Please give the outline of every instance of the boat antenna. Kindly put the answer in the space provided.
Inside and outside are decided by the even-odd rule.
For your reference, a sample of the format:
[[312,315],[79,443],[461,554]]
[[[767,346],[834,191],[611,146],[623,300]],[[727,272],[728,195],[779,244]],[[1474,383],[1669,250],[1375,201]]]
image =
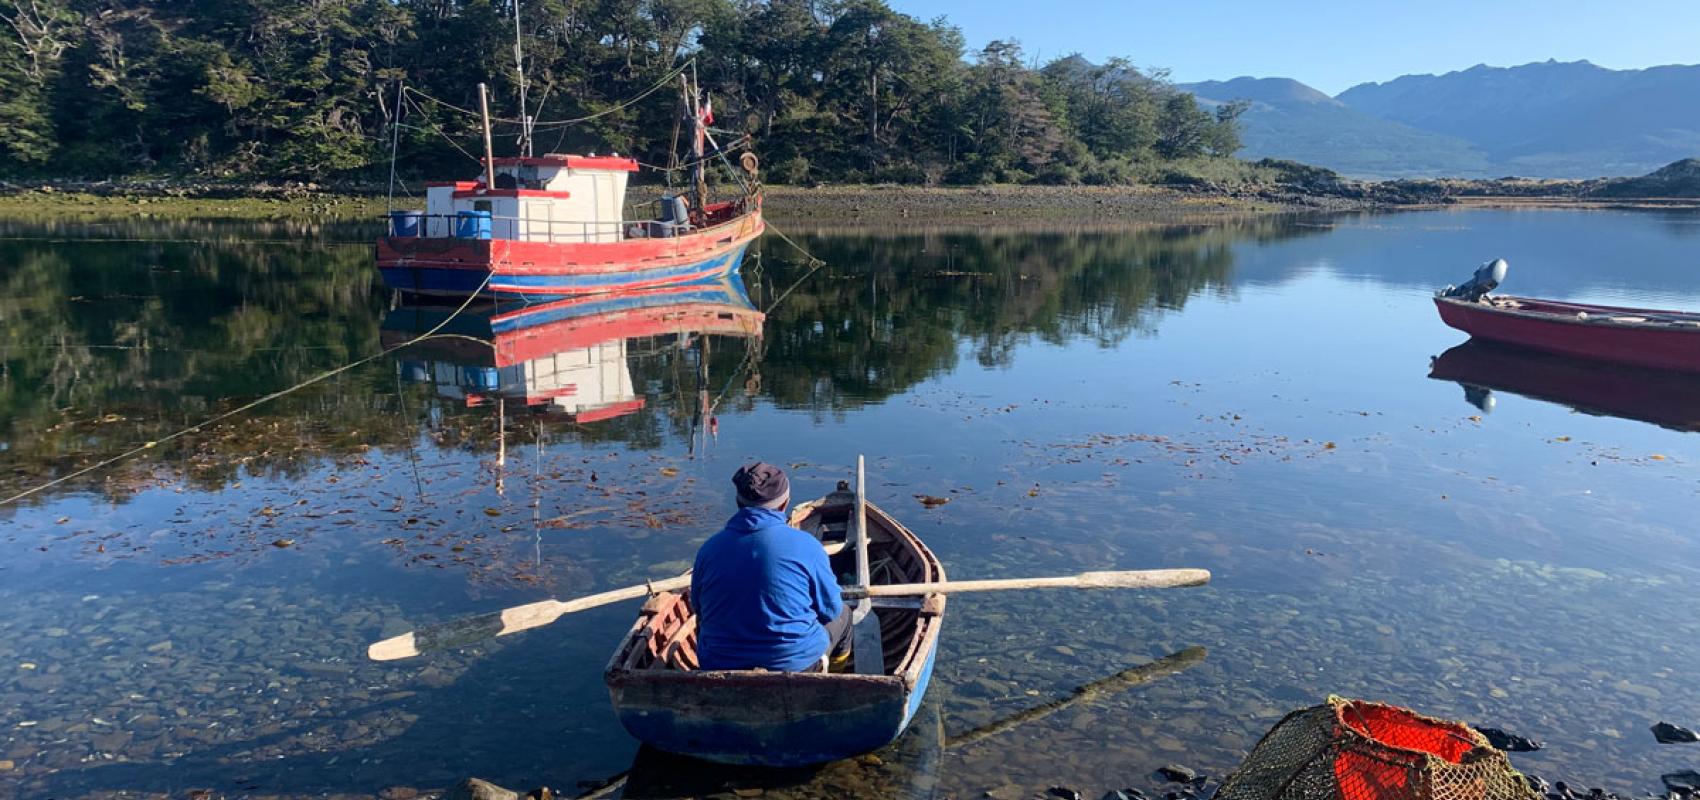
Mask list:
[[529,158],[533,155],[532,144],[532,131],[535,120],[527,113],[527,93],[528,85],[523,58],[520,5],[519,0],[514,0],[513,7],[514,31],[515,35],[513,51],[518,77],[519,107],[521,125],[518,143],[520,156]]

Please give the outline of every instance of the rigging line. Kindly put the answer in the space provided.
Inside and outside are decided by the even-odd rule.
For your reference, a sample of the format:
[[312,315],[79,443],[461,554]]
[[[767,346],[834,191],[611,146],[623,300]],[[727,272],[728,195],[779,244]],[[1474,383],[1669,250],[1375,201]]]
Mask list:
[[[416,486],[416,490],[419,500],[423,503],[427,502],[425,496],[422,478],[420,474],[416,446],[417,433],[408,437],[408,453]],[[408,416],[406,397],[402,382],[401,370],[397,369],[396,374],[396,387],[398,402],[404,420]]]
[[803,255],[809,264],[809,270],[783,292],[764,310],[764,314],[769,313],[783,301],[794,290],[822,267],[826,266],[826,262],[814,256],[808,251],[793,240],[777,227],[770,222],[765,227]]
[[274,400],[381,358],[435,334],[461,314],[483,291],[494,275],[493,270],[455,311],[425,334],[403,343],[328,371],[284,389],[273,392],[236,408],[174,432],[68,474],[17,493],[0,500],[0,507],[10,505],[20,500],[152,449],[163,443],[176,439]]
[[459,144],[441,128],[419,104],[409,99],[409,103],[416,109],[436,133],[462,154],[476,163],[482,164],[482,160],[473,155]]
[[[596,119],[617,112],[637,103],[670,85],[671,81],[694,63],[694,58],[674,68],[652,86],[641,93],[612,107],[581,117],[556,120],[539,121],[535,120],[530,123],[532,130],[569,126]],[[439,99],[411,87],[407,87],[406,92],[453,110],[472,117],[480,117],[478,112],[463,108]],[[491,116],[490,120],[494,123],[517,125],[528,124],[523,120]]]

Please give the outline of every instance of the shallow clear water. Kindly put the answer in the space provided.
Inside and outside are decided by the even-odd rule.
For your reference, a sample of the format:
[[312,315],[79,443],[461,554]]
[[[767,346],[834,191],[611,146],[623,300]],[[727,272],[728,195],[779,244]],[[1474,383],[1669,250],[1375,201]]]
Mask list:
[[[1624,792],[1656,788],[1658,774],[1692,766],[1688,750],[1653,743],[1651,723],[1700,724],[1694,512],[1700,506],[1698,381],[1463,350],[1443,360],[1470,384],[1430,377],[1430,360],[1464,340],[1437,320],[1428,295],[1493,256],[1510,259],[1509,293],[1663,307],[1700,308],[1700,216],[1672,213],[1462,211],[1249,221],[1208,227],[1067,232],[789,232],[831,266],[810,274],[786,244],[768,240],[743,275],[753,308],[773,306],[759,336],[665,334],[584,343],[551,363],[575,389],[552,395],[535,363],[530,407],[516,388],[502,405],[467,403],[489,348],[453,340],[383,358],[176,439],[165,436],[423,330],[371,282],[369,231],[356,225],[266,227],[232,223],[5,224],[0,248],[0,486],[6,496],[153,440],[155,448],[0,509],[0,795],[68,797],[210,789],[235,795],[372,794],[389,787],[439,788],[466,776],[577,793],[631,769],[628,796],[697,796],[753,786],[805,796],[978,794],[989,789],[1148,787],[1151,769],[1175,761],[1222,776],[1282,714],[1336,693],[1395,702],[1546,741],[1546,749],[1514,758],[1527,771]],[[1157,593],[1021,593],[953,599],[925,725],[882,758],[802,774],[726,773],[639,752],[610,714],[600,670],[635,609],[606,607],[512,639],[406,662],[366,663],[367,643],[420,625],[551,596],[575,596],[678,573],[728,510],[730,471],[753,457],[789,465],[800,496],[828,490],[866,452],[875,500],[899,515],[938,552],[954,578],[1063,574],[1092,569],[1191,566],[1213,570],[1211,588]],[[949,738],[1069,695],[1073,688],[1195,645],[1209,655],[1179,674],[1084,700],[1000,733],[950,747]],[[1625,403],[1611,387],[1656,385],[1654,400]],[[914,495],[951,498],[927,509]]]

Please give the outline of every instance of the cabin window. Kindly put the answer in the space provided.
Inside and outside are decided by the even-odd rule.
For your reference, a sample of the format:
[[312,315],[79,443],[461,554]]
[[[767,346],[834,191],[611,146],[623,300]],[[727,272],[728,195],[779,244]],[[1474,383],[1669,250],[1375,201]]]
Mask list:
[[487,212],[492,212],[493,209],[492,202],[488,200],[474,200],[474,211]]

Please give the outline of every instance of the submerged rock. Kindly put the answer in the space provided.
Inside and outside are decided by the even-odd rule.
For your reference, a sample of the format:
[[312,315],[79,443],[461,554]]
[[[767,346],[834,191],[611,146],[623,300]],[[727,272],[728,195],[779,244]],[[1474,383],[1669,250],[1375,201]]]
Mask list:
[[519,800],[520,795],[491,783],[475,778],[468,778],[453,787],[442,796],[441,800]]
[[1651,727],[1655,739],[1661,744],[1684,743],[1700,742],[1700,735],[1689,729],[1661,721]]
[[1666,787],[1672,791],[1687,793],[1692,793],[1700,790],[1700,774],[1693,770],[1684,770],[1661,775],[1661,780]]
[[1534,752],[1543,748],[1543,744],[1521,736],[1509,733],[1501,729],[1489,727],[1476,727],[1475,730],[1486,738],[1491,746],[1506,752]]
[[1172,764],[1158,768],[1153,775],[1158,779],[1167,782],[1182,783],[1189,783],[1198,777],[1196,771],[1182,765]]

